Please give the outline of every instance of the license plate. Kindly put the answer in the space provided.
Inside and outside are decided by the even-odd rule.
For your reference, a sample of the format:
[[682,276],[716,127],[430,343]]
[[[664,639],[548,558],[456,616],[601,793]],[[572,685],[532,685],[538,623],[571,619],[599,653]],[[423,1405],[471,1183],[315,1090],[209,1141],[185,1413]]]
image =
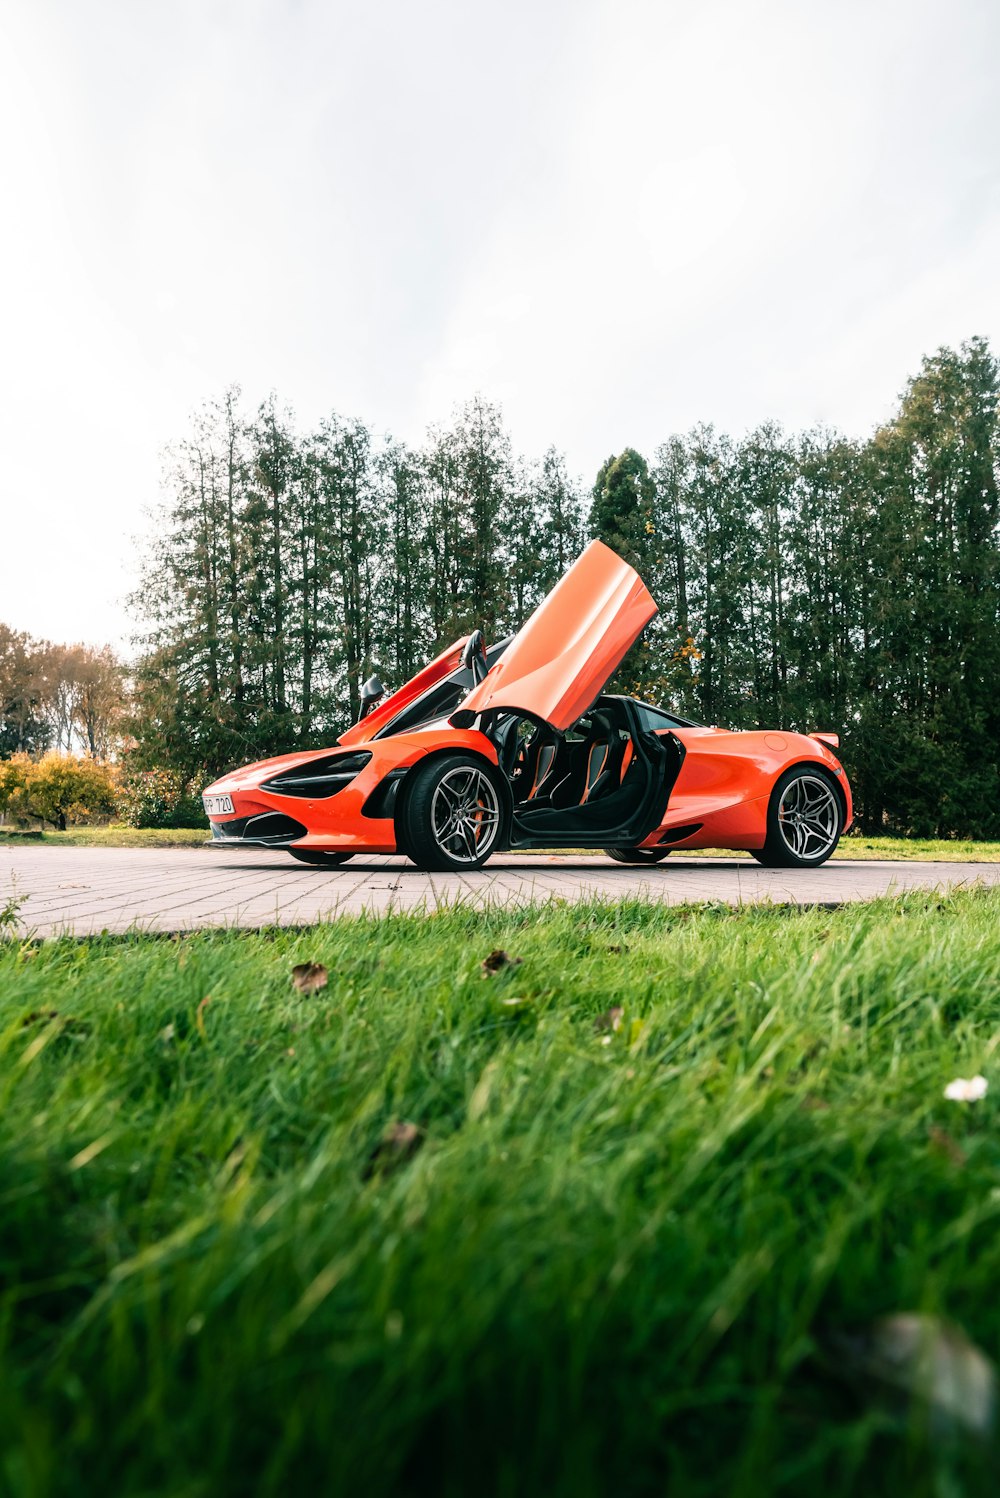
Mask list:
[[231,814],[234,810],[232,799],[230,795],[203,795],[203,803],[206,814],[210,817]]

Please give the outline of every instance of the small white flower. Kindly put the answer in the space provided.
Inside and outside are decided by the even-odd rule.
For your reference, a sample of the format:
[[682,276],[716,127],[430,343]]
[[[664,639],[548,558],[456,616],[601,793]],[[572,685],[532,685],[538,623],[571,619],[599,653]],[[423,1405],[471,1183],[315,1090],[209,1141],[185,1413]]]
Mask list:
[[949,1100],[967,1102],[978,1101],[985,1097],[988,1089],[987,1079],[981,1075],[977,1075],[970,1079],[958,1078],[949,1083],[944,1090],[944,1097]]

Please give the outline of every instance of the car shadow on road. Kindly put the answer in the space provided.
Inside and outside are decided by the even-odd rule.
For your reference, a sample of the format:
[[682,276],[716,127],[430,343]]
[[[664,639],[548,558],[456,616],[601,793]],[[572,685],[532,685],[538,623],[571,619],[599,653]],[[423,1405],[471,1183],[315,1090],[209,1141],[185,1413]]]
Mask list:
[[[485,877],[501,873],[520,875],[541,874],[546,872],[599,873],[603,877],[629,878],[635,876],[668,875],[673,871],[712,873],[743,869],[749,871],[787,873],[789,870],[766,870],[751,861],[739,859],[671,859],[658,864],[623,865],[601,856],[566,858],[550,855],[519,858],[515,855],[501,855],[479,870],[462,869],[428,872],[420,869],[404,858],[391,855],[377,855],[377,861],[365,855],[357,855],[341,867],[324,868],[285,858],[264,862],[238,854],[218,858],[223,867],[248,871],[307,874],[338,878],[390,872],[419,878],[459,876],[465,878],[478,874]],[[799,874],[810,870],[795,870]]]

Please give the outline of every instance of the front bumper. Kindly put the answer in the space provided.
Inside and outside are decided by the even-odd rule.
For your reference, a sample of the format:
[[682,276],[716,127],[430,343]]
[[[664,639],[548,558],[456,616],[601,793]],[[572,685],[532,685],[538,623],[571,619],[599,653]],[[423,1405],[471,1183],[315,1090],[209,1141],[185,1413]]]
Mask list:
[[364,812],[364,804],[373,787],[366,788],[359,780],[329,798],[282,797],[256,786],[238,785],[231,780],[218,781],[211,789],[213,793],[230,795],[234,813],[208,817],[214,847],[245,847],[300,848],[327,851],[390,853],[396,850],[394,820],[390,809],[388,816],[373,816]]
[[307,837],[309,831],[302,823],[280,812],[264,811],[245,816],[238,815],[225,819],[210,819],[213,842],[234,845],[284,847]]

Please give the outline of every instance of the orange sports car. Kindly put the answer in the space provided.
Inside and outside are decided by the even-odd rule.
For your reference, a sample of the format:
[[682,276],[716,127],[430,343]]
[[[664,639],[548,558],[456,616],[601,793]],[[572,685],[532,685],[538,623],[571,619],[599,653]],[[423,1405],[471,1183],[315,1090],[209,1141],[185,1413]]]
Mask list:
[[205,809],[218,844],[279,847],[303,862],[336,868],[357,853],[403,853],[425,870],[469,871],[498,851],[548,847],[596,847],[622,863],[654,865],[674,850],[706,847],[749,850],[763,864],[814,868],[827,860],[852,820],[852,797],[846,775],[834,753],[837,735],[704,728],[632,697],[601,694],[611,675],[658,609],[636,571],[600,541],[592,542],[515,636],[487,648],[479,630],[451,646],[389,697],[374,676],[362,688],[363,717],[332,748],[293,753],[249,765],[216,781],[203,793]]

